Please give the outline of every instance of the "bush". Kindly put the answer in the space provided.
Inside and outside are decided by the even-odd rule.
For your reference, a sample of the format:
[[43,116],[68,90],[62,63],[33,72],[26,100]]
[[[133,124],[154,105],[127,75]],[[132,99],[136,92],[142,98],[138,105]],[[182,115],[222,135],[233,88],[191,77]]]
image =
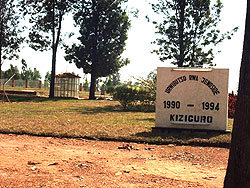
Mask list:
[[228,118],[233,118],[234,116],[236,106],[237,100],[237,95],[233,92],[229,94],[228,99]]
[[[146,88],[135,86],[124,85],[121,85],[113,87],[108,87],[107,89],[107,93],[109,93],[112,95],[113,95],[114,100],[115,100],[119,101],[123,108],[126,109],[130,109],[133,107],[137,106],[136,109],[145,109],[148,111],[150,111],[145,108],[148,108],[148,106],[151,110],[154,103],[154,94],[153,94]],[[138,104],[140,106],[145,106],[142,108],[143,107],[138,108]]]
[[139,87],[140,87],[140,96],[142,97],[140,101],[144,104],[154,104],[154,103],[156,99],[156,86],[157,74],[155,69],[154,71],[150,72],[146,79],[141,77],[135,79],[138,81],[134,84]]
[[122,85],[114,87],[113,94],[112,92],[114,100],[118,100],[124,109],[126,109],[130,108],[135,105],[136,101],[137,101],[139,88],[135,87],[133,87],[125,85]]
[[107,86],[106,91],[108,93],[112,95],[113,95],[113,94],[115,91],[114,87],[115,88],[114,86]]
[[154,105],[155,99],[155,93],[150,90],[147,88],[141,87],[138,92],[137,99],[140,103],[142,105]]

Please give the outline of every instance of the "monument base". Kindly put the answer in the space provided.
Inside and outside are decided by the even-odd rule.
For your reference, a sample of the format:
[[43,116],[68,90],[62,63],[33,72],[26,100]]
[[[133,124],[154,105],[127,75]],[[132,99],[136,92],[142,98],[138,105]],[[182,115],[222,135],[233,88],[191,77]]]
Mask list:
[[160,127],[153,127],[152,130],[152,132],[157,133],[174,133],[187,134],[191,134],[195,133],[211,135],[227,134],[231,134],[231,131],[229,130],[215,130],[199,129],[190,129],[176,128]]

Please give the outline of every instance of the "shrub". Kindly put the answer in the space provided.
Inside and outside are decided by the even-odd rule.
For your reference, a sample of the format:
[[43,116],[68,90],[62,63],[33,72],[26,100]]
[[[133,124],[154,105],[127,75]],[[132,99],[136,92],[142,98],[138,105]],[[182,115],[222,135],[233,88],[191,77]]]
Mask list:
[[141,87],[138,92],[137,99],[140,103],[142,105],[154,105],[155,99],[155,93],[150,90],[147,88]]
[[119,101],[123,108],[126,109],[130,108],[130,107],[134,106],[138,98],[138,93],[139,89],[138,87],[134,87],[125,85],[118,85],[120,86],[115,86],[112,94],[114,99]]
[[[124,85],[121,85],[113,87],[108,87],[107,89],[107,93],[109,93],[112,95],[113,95],[114,100],[115,100],[119,101],[123,108],[126,109],[130,109],[133,107],[137,106],[136,109],[145,109],[149,107],[150,107],[151,110],[155,100],[154,94],[151,93],[149,89],[143,87]],[[145,106],[142,108],[138,108],[138,105],[143,106]],[[150,110],[145,110],[148,111]]]
[[233,118],[234,116],[236,106],[237,100],[237,95],[233,92],[229,94],[228,99],[228,116],[229,118]]
[[114,87],[115,88],[114,86],[107,86],[106,91],[108,93],[112,95],[113,95],[113,94],[115,91]]
[[155,69],[154,71],[150,72],[146,79],[141,77],[135,79],[138,81],[134,84],[139,87],[140,87],[141,94],[141,98],[142,97],[140,101],[143,103],[150,104],[154,104],[154,103],[156,99],[156,86],[157,74]]

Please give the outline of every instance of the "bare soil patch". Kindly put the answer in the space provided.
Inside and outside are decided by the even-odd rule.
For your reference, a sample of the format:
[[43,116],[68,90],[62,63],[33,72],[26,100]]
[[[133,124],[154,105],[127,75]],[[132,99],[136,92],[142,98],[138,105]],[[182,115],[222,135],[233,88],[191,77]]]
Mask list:
[[222,148],[200,147],[165,145],[154,145],[130,143],[112,142],[99,141],[80,139],[64,139],[48,137],[35,137],[23,135],[10,135],[0,134],[0,187],[63,187],[67,188],[88,187],[136,187],[140,188],[151,187],[198,187],[213,188],[223,187],[223,183],[227,162],[229,150]]

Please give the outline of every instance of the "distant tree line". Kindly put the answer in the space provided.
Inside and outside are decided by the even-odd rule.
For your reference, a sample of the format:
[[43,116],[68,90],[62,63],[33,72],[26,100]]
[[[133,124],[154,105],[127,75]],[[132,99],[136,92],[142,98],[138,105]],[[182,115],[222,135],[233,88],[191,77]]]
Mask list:
[[29,67],[28,69],[26,61],[23,58],[22,60],[22,68],[21,73],[19,70],[17,66],[12,66],[14,65],[10,64],[10,68],[8,70],[4,71],[2,71],[2,74],[4,79],[8,79],[9,78],[15,74],[16,75],[12,78],[15,80],[20,80],[18,79],[27,80],[34,80],[32,81],[40,80],[42,78],[40,72],[35,67],[33,70]]

